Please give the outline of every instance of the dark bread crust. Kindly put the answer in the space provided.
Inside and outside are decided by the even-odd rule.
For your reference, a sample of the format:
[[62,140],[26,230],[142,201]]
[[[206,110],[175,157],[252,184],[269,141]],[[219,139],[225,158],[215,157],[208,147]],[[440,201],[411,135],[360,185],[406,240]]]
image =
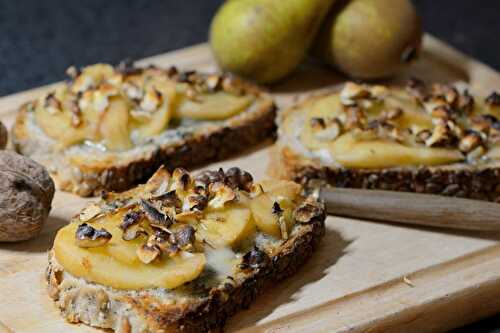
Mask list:
[[[266,264],[248,271],[243,280],[239,279],[235,284],[222,283],[217,287],[212,288],[207,294],[187,303],[171,304],[164,304],[160,298],[153,294],[145,296],[129,295],[120,297],[120,301],[128,304],[135,318],[129,321],[127,317],[115,326],[115,331],[128,333],[135,332],[132,322],[139,320],[147,329],[140,332],[199,332],[220,331],[228,318],[239,310],[248,308],[258,294],[270,284],[285,278],[296,272],[312,254],[325,232],[325,211],[320,215],[311,220],[308,224],[298,225],[299,230],[294,236],[281,245],[275,254],[270,257]],[[64,282],[62,269],[51,255],[46,277],[49,285],[49,294],[58,304],[67,320],[71,322],[87,322],[79,318],[79,314],[70,306],[72,302],[64,292],[60,285]],[[108,293],[109,298],[113,297],[109,289],[101,288],[99,292],[103,291]]]
[[293,180],[306,186],[320,182],[335,187],[373,189],[435,194],[496,202],[500,202],[500,163],[492,163],[482,166],[460,164],[445,166],[407,168],[403,167],[382,169],[360,169],[332,168],[302,159],[289,148],[285,147],[276,152],[269,172],[280,178]]

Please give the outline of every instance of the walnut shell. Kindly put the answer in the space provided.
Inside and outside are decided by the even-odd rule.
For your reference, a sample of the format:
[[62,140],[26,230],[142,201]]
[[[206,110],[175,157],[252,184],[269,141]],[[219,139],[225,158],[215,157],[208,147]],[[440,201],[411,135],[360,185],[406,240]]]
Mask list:
[[26,240],[35,237],[40,231],[49,214],[55,190],[54,184],[48,173],[43,166],[28,158],[10,151],[0,151],[0,242],[10,242]]
[[8,131],[4,124],[0,121],[0,149],[5,149],[6,145],[7,147],[8,139]]

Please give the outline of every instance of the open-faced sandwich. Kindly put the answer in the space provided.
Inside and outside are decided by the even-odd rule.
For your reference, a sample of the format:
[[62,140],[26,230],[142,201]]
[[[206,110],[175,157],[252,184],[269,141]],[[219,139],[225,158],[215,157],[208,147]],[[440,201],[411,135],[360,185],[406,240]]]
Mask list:
[[471,96],[466,89],[461,91],[455,87],[441,84],[427,85],[415,78],[405,87],[392,87],[347,83],[340,92],[327,94],[310,98],[283,112],[279,120],[278,151],[270,168],[272,173],[282,178],[294,180],[304,184],[323,183],[338,187],[367,188],[430,193],[495,201],[500,200],[500,95],[494,93],[485,99]]
[[232,168],[226,171],[208,171],[192,176],[183,169],[175,169],[171,176],[163,167],[145,184],[126,192],[105,194],[100,201],[89,205],[66,226],[58,231],[49,258],[47,273],[50,294],[67,320],[125,333],[152,332],[204,332],[220,328],[228,317],[240,309],[248,307],[260,290],[270,283],[291,275],[308,259],[325,231],[325,212],[323,206],[312,197],[304,197],[298,184],[288,181],[271,181],[253,182],[251,175],[237,168]]
[[175,68],[163,69],[152,66],[140,69],[125,63],[115,67],[104,64],[91,65],[78,72],[74,67],[69,69],[70,80],[56,87],[52,91],[21,107],[13,131],[13,140],[17,151],[33,158],[46,166],[60,189],[86,196],[99,193],[103,190],[121,191],[148,179],[160,165],[165,165],[171,170],[178,166],[189,167],[212,160],[221,159],[275,136],[275,107],[271,97],[254,86],[229,75],[206,75],[193,72],[178,72]]

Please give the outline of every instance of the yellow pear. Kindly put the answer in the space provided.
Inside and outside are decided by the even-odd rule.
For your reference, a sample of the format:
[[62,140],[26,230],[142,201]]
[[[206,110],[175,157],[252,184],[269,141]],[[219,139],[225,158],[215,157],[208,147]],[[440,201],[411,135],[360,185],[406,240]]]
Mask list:
[[309,48],[323,20],[334,1],[335,0],[232,0],[226,2],[218,11],[212,22],[210,32],[210,42],[215,57],[221,68],[260,83],[270,83],[278,80],[292,72],[303,59]]

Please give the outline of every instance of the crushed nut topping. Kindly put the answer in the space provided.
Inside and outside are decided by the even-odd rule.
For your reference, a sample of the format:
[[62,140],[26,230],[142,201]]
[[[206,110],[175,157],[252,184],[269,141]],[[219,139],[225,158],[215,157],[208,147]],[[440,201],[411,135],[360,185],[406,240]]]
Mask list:
[[312,126],[314,134],[317,139],[321,141],[331,141],[338,137],[341,133],[342,129],[342,125],[341,121],[337,118],[328,118],[325,122],[325,118],[312,118],[315,119],[322,119],[319,122],[319,126]]
[[135,211],[131,211],[124,215],[123,220],[119,227],[123,232],[122,239],[128,241],[133,240],[137,238],[142,235],[147,235],[147,232],[143,229],[139,223],[143,217],[142,212]]
[[500,94],[496,93],[498,92],[494,92],[488,96],[485,100],[485,103],[489,106],[500,106]]
[[90,224],[84,223],[78,226],[75,234],[76,242],[77,246],[85,248],[98,247],[102,246],[109,242],[112,236],[108,231],[103,228],[99,230],[95,229]]
[[220,182],[210,183],[209,187],[210,199],[208,203],[208,207],[215,209],[220,209],[224,207],[226,203],[232,202],[237,200],[237,194],[234,189],[227,185]]
[[281,216],[283,214],[283,210],[278,202],[274,202],[272,208],[272,212],[274,215]]
[[459,148],[462,152],[467,153],[471,152],[473,150],[479,146],[483,144],[481,135],[479,133],[472,131],[470,131],[467,135],[462,138],[459,143]]
[[224,183],[231,187],[235,189],[240,189],[249,192],[253,183],[253,177],[248,172],[244,171],[237,167],[232,167],[226,171]]
[[177,190],[182,191],[186,191],[191,180],[190,176],[187,170],[186,170],[182,168],[177,168],[173,171],[172,178],[174,182],[174,188],[177,192]]
[[150,222],[151,226],[161,228],[169,228],[173,223],[172,219],[167,215],[159,211],[153,204],[146,200],[141,199],[140,203],[143,210],[146,216]]
[[143,263],[148,264],[152,262],[156,259],[160,257],[161,253],[161,251],[157,245],[153,244],[152,244],[148,243],[144,244],[137,248],[137,249],[136,253],[138,257]]

